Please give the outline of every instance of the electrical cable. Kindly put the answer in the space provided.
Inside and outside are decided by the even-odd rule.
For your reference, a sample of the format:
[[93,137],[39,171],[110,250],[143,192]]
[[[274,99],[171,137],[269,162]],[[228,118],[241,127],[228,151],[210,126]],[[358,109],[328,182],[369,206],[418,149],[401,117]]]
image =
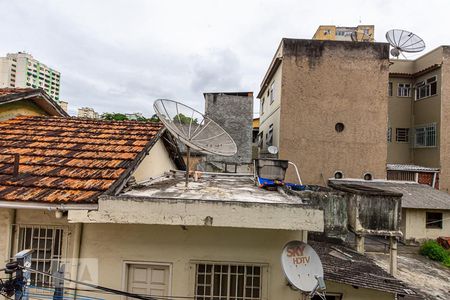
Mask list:
[[[176,297],[170,296],[156,296],[137,294],[119,290],[88,283],[83,282],[67,278],[62,277],[57,277],[49,273],[44,272],[29,268],[24,268],[30,271],[40,274],[45,275],[58,280],[62,280],[81,285],[87,286],[95,289],[114,294],[128,297],[143,300],[175,300],[175,298],[188,299],[196,299],[193,297],[184,297],[180,296]],[[94,292],[96,291],[91,291]]]

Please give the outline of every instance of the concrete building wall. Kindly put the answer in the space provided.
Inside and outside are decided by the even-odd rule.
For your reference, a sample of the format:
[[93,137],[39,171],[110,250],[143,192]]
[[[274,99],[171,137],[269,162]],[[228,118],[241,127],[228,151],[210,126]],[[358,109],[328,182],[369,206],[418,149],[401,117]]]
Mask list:
[[[392,83],[392,96],[389,96],[388,113],[388,127],[391,128],[391,141],[388,141],[388,157],[387,159],[388,163],[392,163],[407,164],[412,162],[412,151],[410,142],[398,142],[396,138],[396,128],[409,128],[411,134],[413,130],[412,126],[412,109],[413,101],[412,97],[398,97],[398,84],[408,83],[411,84],[411,95],[413,91],[412,87],[414,83],[411,79],[405,78],[390,78],[388,82]],[[410,138],[412,137],[410,133]]]
[[[405,221],[402,229],[404,236],[403,238],[406,240],[414,240],[422,242],[422,241],[430,239],[435,239],[440,236],[450,236],[450,211],[434,210],[416,209],[404,208]],[[426,228],[426,212],[443,212],[443,229],[435,228]]]
[[253,111],[253,93],[205,93],[205,114],[221,126],[232,137],[236,144],[237,148],[237,153],[231,157],[227,157],[215,155],[207,155],[207,161],[234,163],[240,164],[250,163],[252,159],[252,133]]
[[[300,169],[303,182],[310,184],[324,184],[326,179],[333,176],[336,170],[343,171],[345,177],[362,178],[365,172],[371,172],[374,178],[385,178],[387,150],[386,134],[387,130],[388,102],[386,87],[388,80],[388,44],[374,43],[357,43],[322,41],[286,40],[283,53],[283,61],[280,144],[280,158],[294,161]],[[345,127],[341,133],[334,130],[337,123],[343,123]],[[287,179],[294,180],[295,178],[292,173]]]
[[[264,107],[260,107],[260,123],[259,132],[262,133],[263,143],[260,149],[261,154],[267,153],[267,148],[268,148],[266,136],[269,131],[270,126],[272,125],[273,131],[273,146],[279,147],[280,143],[279,139],[280,135],[280,111],[282,95],[282,65],[280,65],[275,72],[267,87],[263,90],[263,95],[260,101],[264,103]],[[273,102],[271,102],[269,90],[273,83]]]
[[169,170],[175,170],[177,169],[175,165],[171,159],[167,150],[163,144],[164,143],[160,140],[155,143],[155,144],[136,170],[133,175],[138,183],[144,181],[161,176],[165,172]]
[[449,192],[450,186],[450,130],[449,132],[450,124],[450,86],[447,82],[450,78],[450,47],[446,46],[442,48],[443,50],[441,73],[442,83],[440,89],[441,93],[440,130],[441,133],[440,138],[440,165],[441,171],[439,185],[439,189]]
[[30,101],[26,100],[22,100],[22,101],[4,104],[0,105],[0,121],[11,119],[18,116],[32,116],[49,115],[41,109],[36,105]]

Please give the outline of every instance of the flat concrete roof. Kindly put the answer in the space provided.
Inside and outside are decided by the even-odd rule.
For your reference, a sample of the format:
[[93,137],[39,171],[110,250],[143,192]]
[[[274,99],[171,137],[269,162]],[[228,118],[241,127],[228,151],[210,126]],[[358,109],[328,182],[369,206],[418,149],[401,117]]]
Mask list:
[[169,178],[156,182],[143,185],[137,186],[122,194],[122,196],[140,197],[162,199],[191,200],[244,202],[274,204],[303,204],[300,197],[283,194],[277,191],[269,191],[256,186],[251,176],[228,176],[219,174],[215,176],[213,175],[202,176],[197,182],[190,181],[188,187],[185,186],[185,179],[181,176],[177,176]]

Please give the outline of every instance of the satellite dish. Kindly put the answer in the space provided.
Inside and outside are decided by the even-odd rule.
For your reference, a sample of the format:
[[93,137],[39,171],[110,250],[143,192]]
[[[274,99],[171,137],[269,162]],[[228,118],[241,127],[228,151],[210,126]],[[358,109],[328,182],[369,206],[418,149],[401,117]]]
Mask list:
[[392,56],[398,58],[401,53],[404,56],[403,52],[410,53],[415,53],[423,51],[425,48],[425,42],[418,36],[411,32],[405,30],[397,29],[391,29],[386,34],[386,38],[387,40],[393,48],[390,52]]
[[291,285],[303,292],[314,294],[325,291],[325,287],[323,279],[323,267],[320,259],[318,255],[312,247],[305,243],[300,241],[291,241],[284,246],[281,257],[283,271]]
[[268,151],[270,154],[274,154],[274,155],[278,153],[278,148],[275,146],[270,146],[268,147]]
[[155,112],[161,121],[174,136],[186,145],[187,149],[186,187],[188,183],[189,173],[189,168],[190,148],[207,153],[224,156],[231,156],[237,153],[237,149],[236,144],[230,135],[218,124],[200,112],[190,107],[176,101],[165,99],[157,99],[153,105]]

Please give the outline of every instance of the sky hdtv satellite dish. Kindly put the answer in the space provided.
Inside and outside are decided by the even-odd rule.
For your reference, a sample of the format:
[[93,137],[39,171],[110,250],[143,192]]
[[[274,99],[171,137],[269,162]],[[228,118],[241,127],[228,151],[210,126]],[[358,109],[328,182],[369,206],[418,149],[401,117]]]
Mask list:
[[397,29],[391,29],[386,34],[386,38],[392,47],[391,52],[390,50],[391,55],[397,58],[402,54],[406,58],[403,52],[410,53],[415,53],[423,51],[425,48],[425,42],[418,36],[411,32],[405,30]]
[[190,148],[207,153],[224,156],[233,156],[237,151],[237,147],[231,136],[218,124],[200,112],[179,102],[166,99],[158,99],[153,104],[155,112],[161,121],[174,136],[187,146],[187,155],[186,187],[188,183],[189,173],[189,168]]
[[294,287],[303,292],[308,293],[311,295],[318,294],[318,295],[325,290],[325,285],[323,279],[323,267],[319,256],[311,246],[301,241],[291,241],[284,246],[281,257],[282,267],[285,275],[290,284]]
[[274,154],[274,155],[278,153],[278,147],[274,146],[270,146],[268,147],[268,151],[270,154]]

